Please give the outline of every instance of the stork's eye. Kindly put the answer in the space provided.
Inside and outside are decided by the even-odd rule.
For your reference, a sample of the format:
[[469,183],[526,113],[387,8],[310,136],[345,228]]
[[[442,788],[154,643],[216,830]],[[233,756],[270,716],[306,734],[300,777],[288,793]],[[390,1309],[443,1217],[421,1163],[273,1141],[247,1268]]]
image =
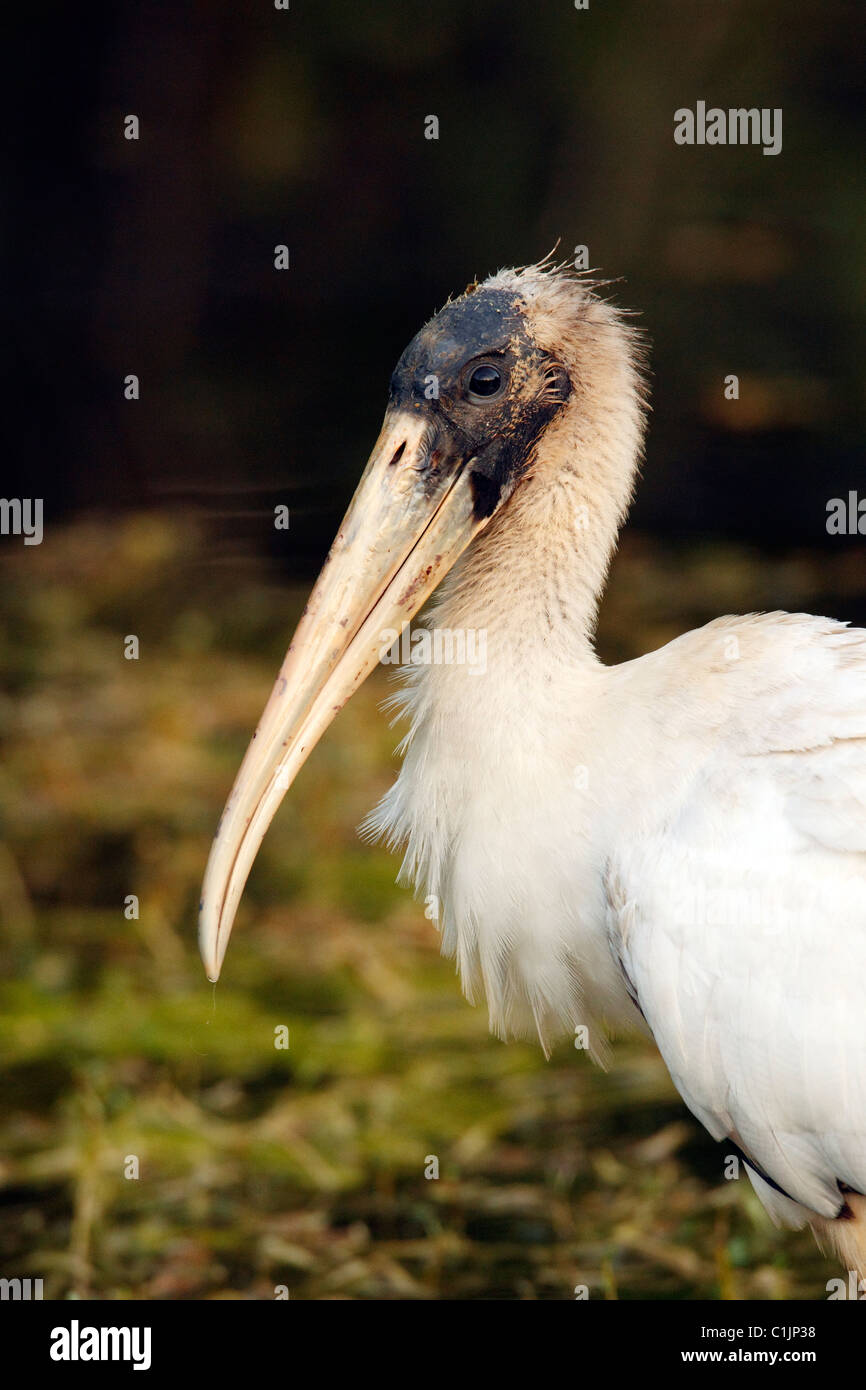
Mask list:
[[497,367],[489,363],[483,363],[472,370],[467,382],[467,389],[470,400],[477,402],[485,402],[499,395],[504,385],[504,377],[502,371]]

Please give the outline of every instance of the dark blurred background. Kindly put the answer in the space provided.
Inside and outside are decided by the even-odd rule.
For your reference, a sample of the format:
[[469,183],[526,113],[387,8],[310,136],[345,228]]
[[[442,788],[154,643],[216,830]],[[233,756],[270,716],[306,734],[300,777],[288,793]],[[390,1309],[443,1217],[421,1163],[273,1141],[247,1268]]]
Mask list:
[[[827,535],[827,500],[866,488],[862,463],[866,273],[863,74],[866,10],[861,2],[797,5],[771,0],[500,3],[308,0],[171,4],[38,5],[11,40],[2,237],[7,255],[4,495],[45,498],[43,544],[0,536],[0,1277],[44,1278],[47,1298],[291,1298],[568,1299],[584,1284],[593,1298],[823,1298],[835,1270],[805,1233],[775,1231],[746,1182],[723,1180],[723,1153],[684,1109],[652,1045],[619,1040],[606,1076],[565,1040],[548,1063],[532,1043],[501,1045],[465,1001],[422,906],[394,884],[398,859],[357,839],[356,826],[394,778],[396,734],[376,706],[391,687],[375,672],[315,750],[268,834],[247,887],[220,986],[206,985],[194,944],[198,893],[213,829],[306,593],[379,428],[391,366],[423,320],[475,276],[581,246],[652,340],[653,402],[645,474],[602,609],[598,646],[604,660],[630,659],[721,613],[785,607],[866,622],[864,537]],[[676,146],[673,113],[697,103],[783,109],[783,148]],[[290,530],[274,530],[274,505],[290,505]],[[140,377],[141,399],[124,400],[124,377]],[[275,245],[289,246],[290,269],[274,270]],[[123,139],[127,115],[139,116],[140,140]],[[140,637],[139,660],[124,659],[126,635]],[[739,400],[723,397],[728,374],[740,379]],[[439,141],[423,138],[429,115],[439,117]]]
[[[14,364],[8,417],[10,492],[44,496],[51,520],[85,509],[188,506],[222,521],[222,545],[273,547],[272,505],[287,500],[296,520],[281,561],[300,575],[315,567],[378,428],[389,372],[404,345],[430,313],[474,276],[583,244],[621,302],[638,312],[652,343],[654,417],[634,523],[655,533],[739,536],[766,545],[825,542],[826,500],[858,484],[862,441],[866,198],[862,88],[866,9],[855,0],[793,7],[783,1],[598,0],[581,13],[567,0],[538,3],[348,3],[294,0],[284,13],[269,3],[105,3],[50,11],[24,32],[14,50],[11,196],[7,198]],[[700,99],[723,106],[783,107],[783,152],[765,157],[758,147],[680,147],[673,142],[673,112]],[[124,401],[123,378],[141,376],[141,401]],[[725,374],[740,376],[740,402],[724,401]],[[140,116],[140,140],[124,140],[123,117]],[[289,246],[290,270],[274,270],[275,244]],[[423,138],[426,114],[440,120],[438,141]]]

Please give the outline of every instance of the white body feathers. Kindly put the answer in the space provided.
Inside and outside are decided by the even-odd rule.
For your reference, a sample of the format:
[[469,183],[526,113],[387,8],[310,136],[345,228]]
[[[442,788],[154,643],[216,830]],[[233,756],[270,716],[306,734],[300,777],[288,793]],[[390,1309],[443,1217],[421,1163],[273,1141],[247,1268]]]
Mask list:
[[483,676],[457,664],[413,667],[400,701],[411,722],[402,771],[367,827],[406,847],[405,872],[438,901],[444,951],[456,956],[468,997],[486,996],[492,1027],[500,1036],[537,1034],[546,1048],[556,1036],[586,1024],[594,1056],[604,1058],[606,1024],[647,1023],[685,1102],[716,1139],[729,1137],[768,1180],[749,1173],[775,1219],[828,1231],[848,1261],[863,1260],[862,1223],[847,1220],[866,1182],[866,633],[822,618],[777,614],[721,619],[637,660],[606,669],[591,648],[595,609],[636,470],[643,418],[631,336],[610,307],[534,271],[502,273],[491,282],[520,287],[540,342],[555,345],[579,386],[575,400],[544,436],[531,474],[445,581],[428,622],[439,628],[486,631],[487,663]]

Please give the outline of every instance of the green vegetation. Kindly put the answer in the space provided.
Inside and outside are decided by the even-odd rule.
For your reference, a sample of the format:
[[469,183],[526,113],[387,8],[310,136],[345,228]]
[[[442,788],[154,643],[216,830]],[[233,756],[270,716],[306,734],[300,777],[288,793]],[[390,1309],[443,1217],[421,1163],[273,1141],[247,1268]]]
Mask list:
[[[206,983],[195,948],[196,899],[212,831],[299,607],[265,569],[217,567],[192,522],[145,516],[49,531],[41,548],[4,547],[1,606],[3,663],[0,879],[0,1034],[4,1079],[0,1110],[0,1274],[44,1277],[46,1297],[271,1298],[281,1284],[296,1298],[570,1298],[581,1283],[597,1298],[820,1297],[833,1271],[807,1235],[775,1232],[745,1181],[722,1181],[722,1154],[682,1107],[651,1044],[620,1041],[608,1076],[565,1042],[546,1063],[537,1047],[491,1039],[483,1010],[468,1007],[422,908],[393,883],[398,861],[357,841],[354,828],[393,776],[395,735],[376,707],[388,687],[378,674],[347,708],[307,766],[268,836],[245,898],[222,982]],[[821,595],[853,595],[859,582],[849,562],[788,555],[771,561],[727,548],[661,556],[638,536],[620,554],[604,619],[603,649],[610,660],[635,654],[732,607],[823,607]],[[123,660],[123,636],[140,636],[140,660]],[[139,896],[140,919],[124,918],[126,895]],[[426,1156],[438,1156],[439,1180],[424,1179]],[[281,1024],[291,1033],[288,1050],[274,1047]],[[133,1154],[141,1166],[137,1181],[124,1176]]]

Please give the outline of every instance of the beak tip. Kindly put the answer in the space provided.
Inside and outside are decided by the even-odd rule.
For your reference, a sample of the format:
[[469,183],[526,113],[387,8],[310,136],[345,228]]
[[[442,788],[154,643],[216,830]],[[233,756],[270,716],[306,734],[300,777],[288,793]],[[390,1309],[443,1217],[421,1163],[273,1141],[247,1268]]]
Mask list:
[[221,973],[222,961],[214,957],[211,953],[202,949],[201,954],[202,960],[207,980],[212,983],[216,983],[219,979]]
[[218,948],[218,934],[213,931],[210,915],[205,912],[203,900],[199,907],[198,933],[200,954],[207,978],[210,982],[215,983],[219,979],[222,963],[222,954]]

